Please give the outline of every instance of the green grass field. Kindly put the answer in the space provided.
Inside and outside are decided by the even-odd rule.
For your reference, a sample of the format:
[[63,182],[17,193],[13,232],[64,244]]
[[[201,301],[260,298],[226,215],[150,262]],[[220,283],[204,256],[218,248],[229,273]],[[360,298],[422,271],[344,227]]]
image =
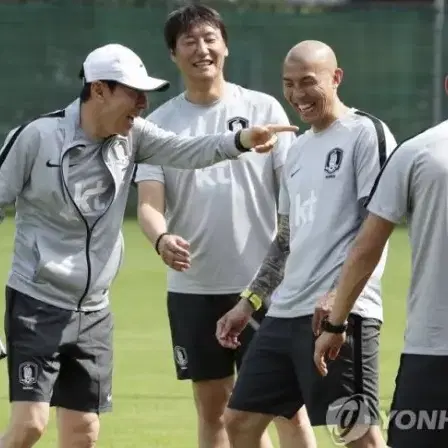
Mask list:
[[[124,228],[126,247],[126,255],[124,265],[113,287],[112,300],[116,323],[115,342],[116,346],[113,402],[115,411],[103,417],[99,447],[128,448],[142,447],[155,448],[196,448],[196,416],[192,406],[190,386],[189,382],[180,382],[175,379],[171,355],[168,323],[166,315],[164,265],[157,258],[134,221],[127,221]],[[383,328],[381,346],[381,407],[387,412],[392,395],[396,370],[403,339],[405,300],[409,277],[409,252],[406,233],[402,228],[395,232],[391,242],[391,248],[383,286],[384,290],[385,323]],[[12,219],[8,218],[1,226],[0,253],[0,275],[6,280],[10,262],[14,227]],[[5,427],[8,417],[6,362],[0,373],[2,405],[0,409],[0,427]],[[53,421],[38,447],[55,447],[56,437]],[[316,430],[319,448],[329,448],[333,446],[325,429]]]

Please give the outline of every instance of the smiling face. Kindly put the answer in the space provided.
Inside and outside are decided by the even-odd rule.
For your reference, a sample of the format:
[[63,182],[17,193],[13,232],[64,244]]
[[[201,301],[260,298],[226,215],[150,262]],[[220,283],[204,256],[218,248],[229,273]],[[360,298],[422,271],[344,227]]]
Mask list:
[[283,69],[283,93],[285,98],[298,114],[303,122],[316,127],[321,127],[333,113],[334,105],[337,98],[337,89],[341,82],[343,74],[341,69],[337,68],[333,70],[318,61],[311,62],[307,62],[291,59],[287,59],[284,64]]
[[92,83],[91,89],[91,96],[94,100],[96,104],[95,108],[98,122],[98,126],[105,138],[116,133],[124,136],[128,135],[133,125],[134,119],[142,114],[148,105],[147,98],[145,92],[139,91],[120,84],[117,84],[113,89],[104,82],[99,81]]
[[222,77],[225,59],[228,55],[228,49],[220,29],[207,23],[199,23],[178,36],[175,47],[172,51],[171,57],[185,77],[191,82],[195,82],[212,81],[217,78]]

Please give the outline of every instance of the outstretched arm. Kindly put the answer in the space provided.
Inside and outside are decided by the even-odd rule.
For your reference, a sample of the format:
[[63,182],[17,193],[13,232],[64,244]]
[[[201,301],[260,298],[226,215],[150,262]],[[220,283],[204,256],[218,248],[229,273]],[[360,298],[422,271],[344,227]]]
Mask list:
[[295,132],[298,128],[287,125],[274,125],[256,126],[233,133],[228,133],[212,135],[192,136],[180,136],[162,129],[153,123],[139,120],[135,126],[134,135],[136,139],[136,163],[143,163],[168,166],[177,168],[192,169],[206,167],[217,163],[223,160],[238,158],[242,153],[253,150],[260,153],[270,151],[275,145],[277,141],[277,133],[284,132]]

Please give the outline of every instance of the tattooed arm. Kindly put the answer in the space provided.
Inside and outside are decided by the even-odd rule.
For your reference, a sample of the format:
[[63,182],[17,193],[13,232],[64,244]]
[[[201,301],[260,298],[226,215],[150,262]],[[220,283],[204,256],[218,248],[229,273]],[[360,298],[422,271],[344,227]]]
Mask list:
[[281,282],[284,275],[284,269],[288,255],[290,250],[289,245],[290,234],[289,225],[289,215],[279,215],[278,228],[277,234],[261,266],[255,279],[248,288],[252,292],[257,295],[265,302],[272,293]]
[[248,323],[255,324],[254,328],[257,328],[259,324],[254,321],[249,321],[254,310],[259,310],[263,305],[268,306],[268,298],[283,279],[285,263],[289,253],[289,216],[280,214],[277,234],[266,256],[256,277],[250,286],[246,290],[241,293],[241,298],[234,307],[218,320],[216,328],[216,337],[219,343],[224,347],[234,349],[238,348],[240,344],[238,337],[244,329]]

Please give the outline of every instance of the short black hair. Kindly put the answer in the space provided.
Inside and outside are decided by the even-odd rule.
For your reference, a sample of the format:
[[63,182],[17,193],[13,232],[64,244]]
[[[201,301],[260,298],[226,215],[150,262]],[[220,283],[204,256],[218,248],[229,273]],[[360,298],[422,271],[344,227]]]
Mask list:
[[[79,73],[79,78],[83,80],[83,86],[79,96],[81,104],[86,102],[90,99],[91,95],[91,83],[86,83],[85,80],[84,68],[82,67]],[[106,80],[101,80],[106,83],[109,88],[112,92],[114,91],[118,83],[116,81]]]
[[164,27],[164,36],[167,47],[174,52],[177,41],[180,35],[188,31],[193,27],[199,24],[208,24],[213,27],[219,29],[226,44],[228,41],[227,31],[224,23],[219,13],[215,10],[207,6],[198,4],[191,4],[178,9],[169,14]]

